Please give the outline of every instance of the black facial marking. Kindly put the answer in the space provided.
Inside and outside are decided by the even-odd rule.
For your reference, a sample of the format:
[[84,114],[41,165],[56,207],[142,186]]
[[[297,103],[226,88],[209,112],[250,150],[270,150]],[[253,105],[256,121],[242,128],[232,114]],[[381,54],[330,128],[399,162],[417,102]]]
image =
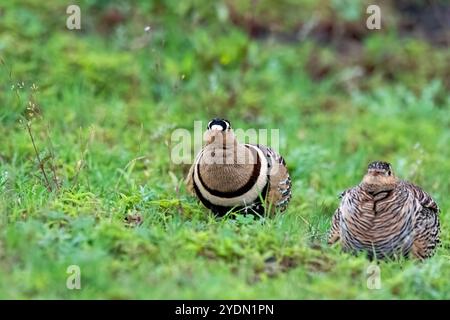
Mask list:
[[380,161],[376,161],[371,163],[368,165],[368,170],[372,169],[379,170],[384,170],[390,172],[391,170],[391,164],[386,162]]
[[213,125],[218,125],[222,127],[222,131],[224,131],[230,128],[231,128],[230,122],[227,120],[226,119],[214,118],[208,124],[207,129],[209,130],[211,129]]

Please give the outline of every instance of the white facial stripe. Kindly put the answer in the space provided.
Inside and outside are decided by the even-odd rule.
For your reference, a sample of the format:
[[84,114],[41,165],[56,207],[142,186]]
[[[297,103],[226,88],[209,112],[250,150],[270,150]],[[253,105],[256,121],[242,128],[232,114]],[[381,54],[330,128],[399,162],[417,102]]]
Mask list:
[[211,125],[211,130],[218,130],[222,131],[223,129],[223,127],[219,125],[213,125],[212,127]]
[[[248,191],[244,194],[233,198],[223,198],[215,196],[211,194],[204,188],[199,179],[198,174],[197,166],[195,166],[194,171],[194,181],[203,197],[213,204],[227,207],[231,207],[243,205],[247,205],[252,203],[256,200],[260,193],[264,188],[267,182],[268,165],[267,160],[264,155],[262,151],[258,148],[252,145],[245,145],[253,148],[257,151],[261,161],[261,166],[260,173],[256,182],[254,186]],[[196,164],[197,164],[201,157],[198,157]]]

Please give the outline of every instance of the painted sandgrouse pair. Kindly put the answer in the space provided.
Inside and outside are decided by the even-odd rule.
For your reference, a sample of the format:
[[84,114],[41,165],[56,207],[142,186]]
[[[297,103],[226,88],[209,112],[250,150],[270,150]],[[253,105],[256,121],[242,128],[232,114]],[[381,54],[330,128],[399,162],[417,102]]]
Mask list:
[[[331,244],[340,241],[345,251],[367,251],[370,257],[384,258],[400,256],[407,256],[411,253],[417,258],[422,259],[432,256],[439,241],[439,223],[438,216],[439,208],[432,198],[420,188],[410,183],[399,180],[394,174],[390,164],[383,162],[374,162],[369,165],[367,173],[359,185],[342,193],[340,206],[334,214],[328,242]],[[242,144],[237,141],[229,121],[222,119],[214,119],[209,122],[205,136],[206,144],[197,156],[189,171],[186,181],[188,189],[197,196],[204,205],[217,215],[224,215],[229,211],[262,214],[285,210],[291,198],[291,180],[284,159],[270,148],[262,145]]]

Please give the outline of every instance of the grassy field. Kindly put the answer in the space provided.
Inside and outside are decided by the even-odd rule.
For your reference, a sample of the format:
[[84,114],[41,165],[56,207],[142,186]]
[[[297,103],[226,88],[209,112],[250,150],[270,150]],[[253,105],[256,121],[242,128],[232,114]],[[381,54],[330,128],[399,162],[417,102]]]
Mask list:
[[[0,3],[0,299],[81,299],[230,298],[241,299],[450,299],[450,147],[450,51],[447,43],[420,24],[411,29],[402,27],[407,14],[417,11],[394,7],[390,1],[383,8],[382,30],[366,30],[364,2],[346,1],[224,1],[215,3],[204,0],[146,2],[130,5],[104,1],[80,1],[82,30],[69,30],[65,27],[67,16],[64,2],[31,0]],[[194,120],[207,121],[216,116],[228,118],[235,128],[280,129],[281,147],[293,180],[293,198],[286,213],[272,218],[255,219],[251,216],[217,219],[187,193],[182,181],[190,165],[176,165],[170,160],[172,132],[179,127],[193,132]],[[442,244],[434,257],[425,262],[407,261],[380,262],[381,288],[373,291],[367,287],[369,261],[363,256],[352,256],[326,245],[326,234],[341,191],[360,182],[369,161],[389,160],[399,176],[418,184],[434,196],[441,208]],[[81,272],[81,290],[69,290],[66,286],[69,265],[79,265]],[[421,13],[431,12],[416,1]]]

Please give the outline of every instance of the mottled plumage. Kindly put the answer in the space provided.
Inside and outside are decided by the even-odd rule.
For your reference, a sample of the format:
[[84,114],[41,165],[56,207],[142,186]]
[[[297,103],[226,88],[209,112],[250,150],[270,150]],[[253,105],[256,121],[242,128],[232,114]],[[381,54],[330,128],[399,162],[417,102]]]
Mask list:
[[283,158],[270,148],[262,145],[242,144],[237,141],[228,120],[214,119],[208,124],[208,129],[205,135],[206,144],[197,156],[185,180],[189,190],[197,196],[204,205],[218,215],[223,215],[230,211],[245,212],[263,214],[265,210],[272,212],[276,209],[284,212],[291,197],[291,181]]
[[369,165],[368,171],[363,180],[358,186],[347,190],[341,195],[341,201],[340,205],[334,214],[329,237],[329,244],[339,241],[346,251],[367,251],[370,257],[381,258],[412,255],[419,259],[424,259],[432,256],[439,241],[439,220],[438,216],[439,210],[438,206],[431,196],[417,186],[399,179],[393,174],[390,164],[383,162],[374,162]]

